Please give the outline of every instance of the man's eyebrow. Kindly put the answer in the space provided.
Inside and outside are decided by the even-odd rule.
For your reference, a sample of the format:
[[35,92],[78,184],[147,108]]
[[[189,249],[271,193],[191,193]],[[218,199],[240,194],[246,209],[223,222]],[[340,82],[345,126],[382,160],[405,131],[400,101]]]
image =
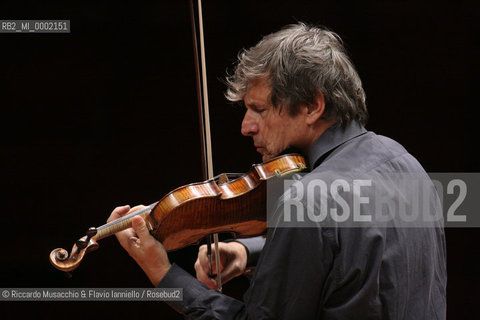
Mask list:
[[262,108],[262,105],[257,104],[256,102],[252,102],[248,103],[244,101],[244,106],[250,108],[255,109],[257,110]]

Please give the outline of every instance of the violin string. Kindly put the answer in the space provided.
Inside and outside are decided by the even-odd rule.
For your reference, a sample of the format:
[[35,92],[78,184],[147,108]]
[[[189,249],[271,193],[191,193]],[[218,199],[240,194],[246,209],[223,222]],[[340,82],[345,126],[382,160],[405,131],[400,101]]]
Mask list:
[[126,229],[131,226],[131,219],[135,216],[140,215],[144,218],[153,208],[158,202],[156,202],[142,209],[133,212],[116,220],[112,221],[97,228],[96,240],[99,240],[109,236],[115,233]]

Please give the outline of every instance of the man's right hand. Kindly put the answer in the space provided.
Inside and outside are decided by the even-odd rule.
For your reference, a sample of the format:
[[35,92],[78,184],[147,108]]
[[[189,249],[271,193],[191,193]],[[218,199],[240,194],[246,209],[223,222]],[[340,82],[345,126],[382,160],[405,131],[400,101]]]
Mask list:
[[[247,261],[247,251],[244,245],[238,242],[227,242],[229,243],[219,242],[220,262],[220,266],[222,282],[225,283],[234,278],[241,275],[245,272]],[[202,245],[199,249],[197,261],[195,263],[195,267],[197,279],[202,282],[208,287],[212,289],[216,289],[216,280],[209,277],[210,269],[210,262],[207,253],[207,245]],[[213,264],[212,268],[215,275],[216,273],[216,267],[215,260],[213,257]],[[215,254],[215,248],[212,244],[212,258]]]

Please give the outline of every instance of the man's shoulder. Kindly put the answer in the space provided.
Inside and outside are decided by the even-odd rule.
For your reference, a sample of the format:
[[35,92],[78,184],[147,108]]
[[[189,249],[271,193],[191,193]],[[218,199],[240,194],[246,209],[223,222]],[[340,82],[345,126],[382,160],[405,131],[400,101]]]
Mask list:
[[317,173],[339,174],[353,177],[375,171],[392,172],[413,172],[424,171],[419,162],[398,142],[388,137],[376,134],[373,132],[369,131],[364,134],[348,141],[338,147],[323,161],[321,165],[314,169],[313,172]]

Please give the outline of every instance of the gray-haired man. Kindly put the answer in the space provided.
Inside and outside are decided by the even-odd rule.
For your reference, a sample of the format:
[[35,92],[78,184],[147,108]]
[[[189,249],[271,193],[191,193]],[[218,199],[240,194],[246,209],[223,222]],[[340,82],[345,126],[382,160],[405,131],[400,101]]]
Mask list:
[[[270,224],[266,238],[257,238],[221,244],[222,278],[228,280],[243,273],[248,265],[257,266],[243,303],[211,289],[216,285],[208,276],[209,264],[204,246],[200,248],[196,268],[198,280],[170,262],[162,245],[149,234],[141,217],[132,220],[133,228],[117,234],[119,241],[146,273],[155,286],[183,288],[183,301],[170,303],[176,310],[192,318],[245,319],[349,319],[353,318],[384,319],[444,319],[446,310],[445,292],[446,284],[445,240],[441,224],[409,228],[382,227],[375,224],[352,228],[317,223],[304,228]],[[298,182],[303,185],[319,177],[327,181],[336,176],[354,178],[372,174],[385,178],[389,174],[408,172],[429,179],[421,165],[400,145],[391,139],[368,132],[364,128],[367,118],[365,96],[360,79],[345,51],[338,35],[326,29],[307,26],[300,23],[286,28],[265,37],[255,46],[242,52],[234,74],[227,78],[229,86],[226,96],[230,101],[243,101],[246,111],[242,126],[242,134],[253,138],[254,145],[265,161],[279,154],[288,147],[300,149],[309,159],[312,172]],[[320,207],[333,199],[318,196],[305,206]],[[281,198],[273,217],[281,217],[288,195]],[[113,211],[110,221],[127,213],[130,207],[119,207]],[[375,210],[373,202],[362,202],[361,211],[368,212]],[[431,188],[424,196],[435,202],[436,192]],[[353,200],[346,199],[346,206],[354,207]]]

